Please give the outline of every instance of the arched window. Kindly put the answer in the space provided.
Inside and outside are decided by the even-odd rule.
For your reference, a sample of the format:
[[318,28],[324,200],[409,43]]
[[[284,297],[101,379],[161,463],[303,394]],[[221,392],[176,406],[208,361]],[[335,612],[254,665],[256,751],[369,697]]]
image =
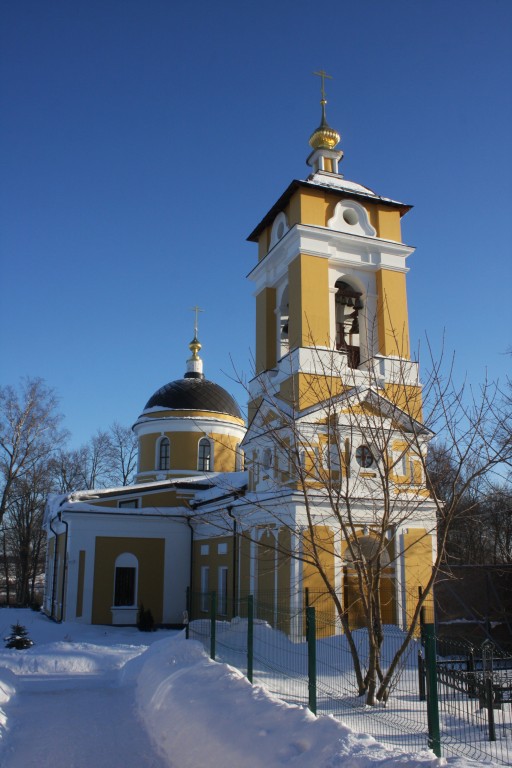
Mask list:
[[123,553],[117,557],[115,563],[114,586],[114,606],[132,607],[137,605],[137,592],[138,560],[132,553]]
[[213,467],[212,452],[210,440],[206,438],[202,438],[199,442],[198,451],[198,470],[204,472],[213,471]]
[[166,437],[162,437],[158,445],[157,466],[157,470],[168,470],[170,467],[170,440]]
[[235,471],[242,471],[244,468],[244,453],[239,444],[235,445]]
[[338,280],[335,286],[337,290],[335,297],[336,323],[336,348],[347,353],[348,364],[352,368],[358,368],[360,363],[360,342],[359,311],[363,309],[362,294],[344,281]]

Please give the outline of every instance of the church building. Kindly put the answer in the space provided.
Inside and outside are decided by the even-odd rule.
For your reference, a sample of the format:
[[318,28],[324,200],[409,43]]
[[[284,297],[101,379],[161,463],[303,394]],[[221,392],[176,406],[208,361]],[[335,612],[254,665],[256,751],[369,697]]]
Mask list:
[[435,552],[435,509],[426,487],[423,467],[432,433],[422,425],[422,396],[417,363],[410,358],[405,262],[414,250],[401,241],[401,220],[411,206],[380,195],[340,174],[340,135],[328,125],[322,77],[321,124],[311,135],[307,179],[292,181],[247,238],[258,246],[257,262],[249,276],[255,288],[255,374],[249,386],[247,426],[232,395],[204,377],[196,325],[184,376],[162,387],[150,397],[133,428],[138,439],[138,470],[133,486],[51,496],[44,516],[48,542],[44,611],[54,619],[118,625],[135,625],[141,606],[150,610],[157,624],[181,625],[188,611],[191,619],[209,616],[208,594],[215,592],[218,619],[228,620],[238,615],[240,599],[264,594],[270,623],[279,606],[298,611],[307,591],[325,610],[342,611],[352,627],[364,623],[356,562],[374,563],[379,575],[376,586],[383,622],[409,626],[419,592],[427,585]]

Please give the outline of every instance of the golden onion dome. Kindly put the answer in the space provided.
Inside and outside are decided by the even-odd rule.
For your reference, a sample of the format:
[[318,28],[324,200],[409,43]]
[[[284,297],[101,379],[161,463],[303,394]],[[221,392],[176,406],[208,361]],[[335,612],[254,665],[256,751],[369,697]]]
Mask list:
[[322,118],[320,126],[314,131],[309,140],[309,144],[314,150],[323,149],[333,150],[340,141],[341,137],[339,133],[328,125],[325,113],[325,108],[326,100],[322,98]]
[[196,335],[195,335],[193,340],[192,341],[189,345],[189,349],[191,350],[192,354],[192,359],[194,360],[198,360],[199,358],[198,354],[202,346],[198,340]]

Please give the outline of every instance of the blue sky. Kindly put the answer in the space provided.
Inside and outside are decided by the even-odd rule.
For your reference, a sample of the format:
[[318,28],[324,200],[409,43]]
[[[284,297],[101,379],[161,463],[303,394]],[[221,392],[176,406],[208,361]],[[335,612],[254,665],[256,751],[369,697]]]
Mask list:
[[192,305],[203,307],[199,329],[206,374],[245,401],[244,390],[230,379],[234,371],[249,376],[254,345],[254,300],[246,276],[256,261],[256,247],[244,240],[292,179],[307,177],[308,138],[319,122],[319,81],[311,73],[321,67],[334,77],[327,85],[329,123],[342,134],[344,177],[415,206],[403,221],[404,240],[418,249],[409,260],[409,304],[413,341],[428,335],[437,350],[444,333],[447,351],[456,350],[457,371],[474,383],[510,372],[512,253],[509,235],[512,205],[512,2],[508,0],[357,0],[340,0],[327,6],[299,0],[194,2],[113,0],[20,0],[0,5],[1,168],[0,193],[2,281],[0,358],[2,382],[15,384],[22,375],[41,376],[57,390],[74,446],[115,420],[130,425],[156,388],[182,375],[193,330]]

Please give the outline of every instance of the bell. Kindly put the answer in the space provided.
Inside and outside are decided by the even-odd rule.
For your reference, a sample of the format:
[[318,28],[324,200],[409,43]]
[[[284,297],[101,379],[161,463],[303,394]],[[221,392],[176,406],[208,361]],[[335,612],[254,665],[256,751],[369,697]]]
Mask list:
[[352,297],[351,298],[350,296],[346,298],[346,305],[351,307],[355,305],[354,304]]
[[359,310],[363,309],[363,305],[364,306],[360,296],[359,295],[356,299],[354,306],[355,306],[355,309]]
[[347,303],[347,301],[346,297],[342,294],[340,294],[339,299],[339,303],[342,305],[346,305]]

